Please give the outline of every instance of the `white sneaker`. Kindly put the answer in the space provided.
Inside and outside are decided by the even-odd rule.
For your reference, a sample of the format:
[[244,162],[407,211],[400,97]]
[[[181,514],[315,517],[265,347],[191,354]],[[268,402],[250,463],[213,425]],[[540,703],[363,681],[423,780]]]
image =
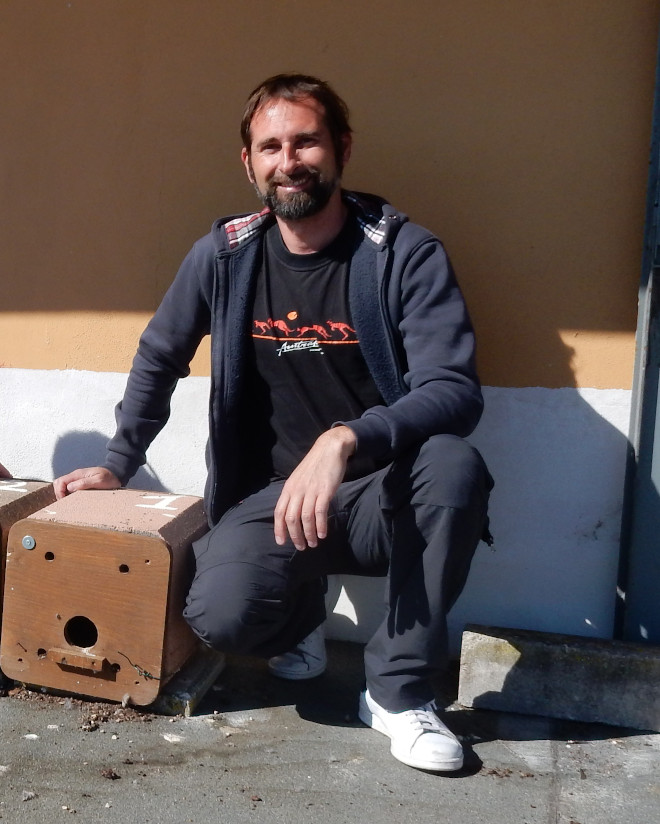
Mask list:
[[270,671],[274,676],[289,680],[305,680],[319,676],[326,670],[327,660],[323,624],[305,638],[293,649],[281,655],[275,656],[269,659],[268,666]]
[[463,752],[461,744],[453,733],[440,721],[435,712],[435,703],[431,702],[421,707],[396,713],[388,711],[377,704],[367,690],[361,694],[358,714],[361,721],[372,728],[388,736],[391,740],[391,752],[393,756],[408,766],[426,770],[439,772],[460,770],[463,765]]

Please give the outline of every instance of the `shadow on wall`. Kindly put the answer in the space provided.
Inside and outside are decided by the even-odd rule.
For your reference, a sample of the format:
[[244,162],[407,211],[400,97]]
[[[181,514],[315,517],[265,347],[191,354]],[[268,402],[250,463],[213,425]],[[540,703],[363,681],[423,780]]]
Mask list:
[[[453,657],[459,656],[462,630],[470,623],[611,639],[616,630],[617,585],[625,475],[630,394],[625,390],[577,389],[572,368],[573,350],[557,337],[553,352],[564,370],[568,385],[560,389],[484,387],[485,413],[471,440],[483,455],[495,480],[490,506],[491,529],[496,541],[491,549],[481,542],[477,548],[466,587],[449,616],[450,649]],[[344,640],[367,641],[385,613],[382,582],[343,576],[332,582],[328,594],[328,636]]]
[[569,385],[558,389],[534,387],[504,389],[485,387],[485,415],[470,441],[481,451],[496,481],[490,505],[491,529],[496,541],[491,551],[482,544],[476,554],[466,588],[453,613],[454,637],[466,623],[564,633],[610,639],[615,631],[615,614],[628,440],[630,393],[626,390],[578,389],[571,369],[574,350],[557,340],[556,352],[572,375]]
[[326,596],[326,610],[328,615],[326,633],[328,637],[337,640],[364,643],[373,635],[384,617],[386,608],[386,579],[346,575],[333,575],[328,577],[328,590]]
[[[105,456],[108,439],[103,433],[96,431],[70,431],[59,437],[54,447],[52,459],[53,477],[57,478],[74,470],[82,467],[97,466]],[[168,492],[151,466],[147,462],[145,466],[141,467],[128,484],[129,488],[161,492]]]

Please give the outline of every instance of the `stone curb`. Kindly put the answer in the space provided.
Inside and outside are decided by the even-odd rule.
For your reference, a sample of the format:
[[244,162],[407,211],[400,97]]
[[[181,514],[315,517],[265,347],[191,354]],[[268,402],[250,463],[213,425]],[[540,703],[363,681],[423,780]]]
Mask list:
[[586,722],[594,722],[643,730],[660,731],[660,647],[591,638],[513,629],[469,625],[463,633],[459,683],[458,702],[467,707],[537,715]]

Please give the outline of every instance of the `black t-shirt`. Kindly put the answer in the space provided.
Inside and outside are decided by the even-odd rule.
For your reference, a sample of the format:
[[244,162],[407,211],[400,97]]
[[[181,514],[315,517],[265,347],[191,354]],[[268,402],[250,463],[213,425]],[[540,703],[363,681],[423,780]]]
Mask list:
[[[305,255],[292,254],[284,245],[277,223],[266,232],[263,243],[263,262],[257,281],[254,296],[252,334],[248,349],[248,372],[241,416],[244,488],[258,486],[268,479],[288,477],[321,433],[337,421],[358,418],[368,408],[383,402],[365,363],[351,318],[348,301],[349,261],[360,231],[357,223],[349,217],[337,238],[321,252]],[[351,458],[347,471],[347,479],[361,476],[377,468],[373,461]]]

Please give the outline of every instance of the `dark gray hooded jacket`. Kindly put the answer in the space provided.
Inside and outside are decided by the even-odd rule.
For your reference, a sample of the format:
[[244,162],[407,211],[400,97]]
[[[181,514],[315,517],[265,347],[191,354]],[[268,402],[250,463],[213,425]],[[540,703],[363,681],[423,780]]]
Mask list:
[[[474,359],[474,334],[462,296],[440,241],[378,197],[345,191],[342,196],[363,229],[349,268],[349,305],[363,354],[385,404],[367,410],[358,420],[342,421],[352,428],[357,437],[357,454],[387,460],[435,434],[470,435],[479,420],[483,405]],[[109,444],[105,464],[124,484],[146,460],[146,450],[169,417],[171,395],[179,379],[188,375],[190,362],[203,336],[211,334],[211,384],[209,410],[208,477],[204,499],[210,524],[214,524],[228,507],[237,501],[236,478],[241,455],[237,423],[245,366],[245,348],[252,326],[252,290],[261,262],[262,234],[275,218],[266,210],[260,213],[219,219],[186,256],[175,279],[141,337],[124,396],[116,410],[117,432]]]

